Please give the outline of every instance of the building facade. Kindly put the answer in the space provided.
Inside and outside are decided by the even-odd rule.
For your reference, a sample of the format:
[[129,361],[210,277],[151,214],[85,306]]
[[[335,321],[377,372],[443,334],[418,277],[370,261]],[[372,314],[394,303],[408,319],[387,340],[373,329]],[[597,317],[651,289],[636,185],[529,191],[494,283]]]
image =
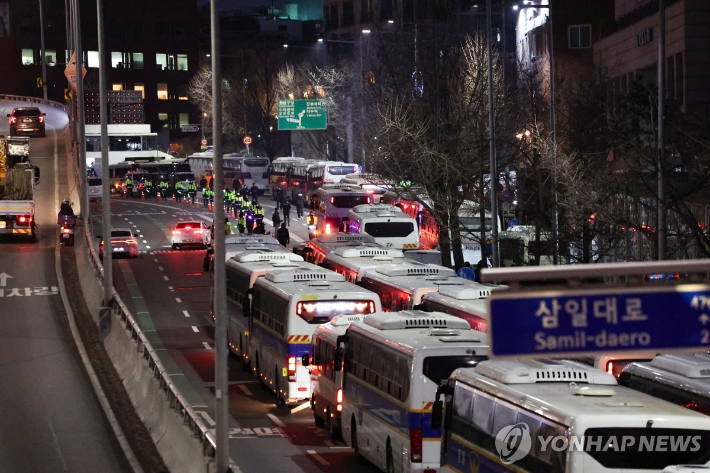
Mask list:
[[[104,12],[107,89],[112,90],[134,90],[142,92],[145,120],[156,131],[170,130],[171,139],[179,138],[181,125],[199,122],[199,113],[188,100],[187,90],[190,79],[197,70],[197,8],[195,0],[124,0],[120,2],[104,2]],[[41,37],[38,2],[21,0],[0,1],[0,13],[3,17],[4,26],[0,30],[0,55],[5,63],[0,78],[0,89],[2,93],[41,97],[43,92],[37,85],[37,78],[42,78]],[[64,72],[70,53],[67,46],[65,2],[43,0],[43,6],[48,99],[64,102],[64,89],[68,87]],[[90,0],[80,0],[84,65],[88,69],[84,87],[87,91],[98,92],[98,55],[96,3]]]
[[[666,0],[666,95],[668,100],[674,101],[687,113],[710,119],[710,68],[706,62],[710,51],[710,3],[706,0]],[[599,66],[605,68],[615,94],[622,96],[628,92],[634,80],[639,80],[648,85],[658,86],[659,27],[660,21],[658,0],[615,0],[616,31],[596,43],[594,47]]]

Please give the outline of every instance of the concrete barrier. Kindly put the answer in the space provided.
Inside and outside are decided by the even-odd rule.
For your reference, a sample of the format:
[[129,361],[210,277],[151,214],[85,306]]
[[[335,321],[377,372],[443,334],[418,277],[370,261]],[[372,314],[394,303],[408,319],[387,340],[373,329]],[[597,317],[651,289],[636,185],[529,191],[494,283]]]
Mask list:
[[[104,346],[121,378],[136,411],[150,433],[167,467],[174,473],[213,473],[216,467],[214,456],[216,443],[203,419],[191,408],[174,384],[154,350],[119,296],[114,291],[111,331],[104,340]],[[103,280],[103,271],[96,253],[89,239],[89,232],[84,229],[84,238],[77,239],[76,252],[77,268],[81,277],[81,283],[85,299],[94,319],[98,321],[98,313],[102,300],[102,289],[99,281]],[[238,467],[232,462],[230,472],[241,473]]]

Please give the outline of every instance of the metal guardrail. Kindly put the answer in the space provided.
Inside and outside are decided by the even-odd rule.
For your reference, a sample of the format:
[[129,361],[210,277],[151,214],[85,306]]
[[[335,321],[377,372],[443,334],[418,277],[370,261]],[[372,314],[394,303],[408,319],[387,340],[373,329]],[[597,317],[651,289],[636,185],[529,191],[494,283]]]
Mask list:
[[68,114],[69,111],[66,105],[54,101],[33,97],[20,96],[12,95],[8,95],[0,94],[0,100],[4,99],[14,101],[30,103],[42,104],[56,109],[61,110]]
[[[216,449],[216,442],[202,418],[195,412],[172,382],[164,366],[155,351],[121,298],[114,290],[112,302],[112,309],[114,313],[120,316],[122,322],[131,333],[132,337],[136,343],[137,349],[148,362],[148,366],[153,370],[154,377],[159,380],[161,388],[166,392],[170,406],[183,417],[183,422],[190,427],[194,436],[200,439],[203,444],[203,455],[214,456]],[[104,276],[103,267],[92,244],[88,229],[84,228],[84,233],[92,264],[94,267],[97,278],[102,281]],[[232,471],[240,471],[236,468],[232,467]]]

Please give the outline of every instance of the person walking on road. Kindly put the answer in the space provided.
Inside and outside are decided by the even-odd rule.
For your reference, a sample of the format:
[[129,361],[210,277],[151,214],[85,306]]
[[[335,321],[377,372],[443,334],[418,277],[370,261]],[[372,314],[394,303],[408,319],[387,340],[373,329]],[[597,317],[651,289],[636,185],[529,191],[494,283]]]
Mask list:
[[225,235],[231,235],[233,234],[232,227],[231,223],[230,223],[228,218],[225,218],[225,224],[224,229]]
[[283,211],[284,223],[288,226],[290,226],[290,212],[291,206],[290,201],[286,200],[283,205]]
[[276,232],[280,226],[281,222],[281,217],[277,208],[274,212],[272,215],[272,223],[274,228],[274,232]]
[[286,223],[284,222],[278,230],[276,234],[276,237],[280,244],[285,247],[290,243],[290,234],[287,228],[286,227]]
[[296,205],[297,217],[298,219],[302,219],[303,215],[304,204],[303,195],[299,193],[297,196],[296,201]]

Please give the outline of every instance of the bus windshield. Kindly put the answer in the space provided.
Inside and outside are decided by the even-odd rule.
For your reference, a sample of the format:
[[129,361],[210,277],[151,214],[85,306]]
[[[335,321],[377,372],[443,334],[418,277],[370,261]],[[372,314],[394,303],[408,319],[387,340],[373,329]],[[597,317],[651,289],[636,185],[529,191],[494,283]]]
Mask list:
[[[462,229],[469,231],[480,231],[481,227],[481,220],[479,216],[459,216],[459,222]],[[492,231],[492,218],[485,218],[485,231]]]
[[411,234],[414,230],[414,226],[413,222],[373,222],[371,223],[365,223],[364,232],[376,238],[387,237],[395,238],[393,237],[405,237]]
[[327,172],[333,175],[345,175],[350,174],[356,171],[356,166],[350,165],[345,166],[327,166]]
[[264,167],[269,165],[269,160],[265,158],[253,158],[251,159],[245,159],[243,162],[244,165],[248,167]]
[[434,356],[426,357],[423,361],[422,374],[432,381],[439,385],[447,382],[453,371],[459,368],[473,368],[480,362],[486,360],[487,356],[458,355],[460,356]]
[[337,208],[345,208],[349,209],[354,207],[358,205],[364,204],[371,203],[371,197],[364,195],[343,195],[341,196],[335,196],[331,197],[331,203]]

